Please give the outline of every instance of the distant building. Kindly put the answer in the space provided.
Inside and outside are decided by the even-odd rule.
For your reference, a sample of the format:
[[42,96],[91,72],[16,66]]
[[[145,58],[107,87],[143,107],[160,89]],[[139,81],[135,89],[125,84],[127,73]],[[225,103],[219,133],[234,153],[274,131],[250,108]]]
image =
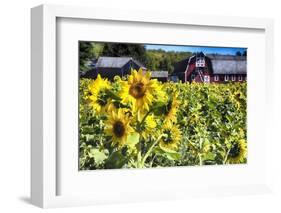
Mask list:
[[96,78],[99,73],[103,78],[107,78],[111,80],[115,77],[113,76],[118,76],[122,77],[127,75],[131,73],[131,69],[135,69],[137,70],[141,68],[146,71],[146,68],[139,62],[130,57],[99,57],[98,59],[93,61],[91,64],[92,69],[87,72],[86,73],[81,75],[81,77],[88,78]]
[[154,78],[158,80],[163,82],[167,82],[168,81],[168,77],[169,75],[168,71],[151,71],[151,78]]
[[[131,69],[139,70],[141,68],[144,72],[148,69],[139,62],[130,57],[100,57],[96,60],[93,61],[88,65],[93,68],[84,74],[80,74],[82,78],[91,78],[95,79],[99,73],[101,77],[106,78],[110,80],[114,80],[114,76],[118,76],[122,77],[131,74]],[[160,81],[164,82],[168,81],[168,71],[151,71],[151,78],[154,78],[159,80]]]
[[204,83],[215,82],[219,83],[226,82],[239,82],[246,81],[247,75],[247,67],[246,56],[242,56],[222,55],[214,54],[206,55],[202,52],[193,55],[181,61],[177,62],[174,66],[174,71],[172,75],[169,79],[173,81],[192,82],[192,81],[199,82],[206,82]]

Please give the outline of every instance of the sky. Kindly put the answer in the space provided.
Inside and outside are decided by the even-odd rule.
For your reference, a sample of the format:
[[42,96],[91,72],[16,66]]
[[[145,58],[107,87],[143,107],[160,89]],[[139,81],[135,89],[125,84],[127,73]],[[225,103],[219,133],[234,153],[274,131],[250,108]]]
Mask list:
[[237,51],[240,51],[242,53],[248,49],[246,48],[242,48],[224,47],[213,47],[195,46],[183,46],[177,45],[179,46],[167,45],[145,45],[146,49],[161,49],[165,51],[173,51],[178,52],[176,51],[189,52],[201,52],[201,51],[206,54],[216,54],[214,53],[220,54],[231,55],[235,55]]

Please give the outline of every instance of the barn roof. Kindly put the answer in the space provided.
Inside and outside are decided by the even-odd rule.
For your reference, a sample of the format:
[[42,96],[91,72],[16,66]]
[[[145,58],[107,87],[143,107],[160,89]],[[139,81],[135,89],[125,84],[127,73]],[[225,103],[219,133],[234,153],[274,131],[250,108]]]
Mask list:
[[144,67],[141,63],[135,60],[131,57],[99,57],[95,65],[95,68],[120,68],[127,64],[129,61],[133,61],[136,64],[141,67]]
[[210,58],[212,60],[230,60],[241,61],[239,60],[243,61],[246,60],[246,56],[242,56],[230,55],[212,54],[206,54],[206,56]]
[[154,78],[168,78],[168,71],[151,71],[151,77]]
[[[246,74],[247,72],[247,65],[246,56],[225,55],[215,54],[207,54],[206,57],[206,62],[210,67],[211,65],[211,71],[215,74]],[[188,62],[193,63],[195,62],[195,53],[194,55],[178,62],[174,64],[174,73],[177,73],[184,72],[187,66]],[[203,53],[199,53],[198,57],[199,56],[202,56]]]
[[177,63],[174,64],[174,72],[172,73],[177,73],[184,72],[186,68],[190,57],[187,58],[182,60],[177,62]]
[[246,56],[242,56],[224,55],[207,55],[207,57],[211,59],[212,69],[214,74],[246,74],[247,72],[247,67]]

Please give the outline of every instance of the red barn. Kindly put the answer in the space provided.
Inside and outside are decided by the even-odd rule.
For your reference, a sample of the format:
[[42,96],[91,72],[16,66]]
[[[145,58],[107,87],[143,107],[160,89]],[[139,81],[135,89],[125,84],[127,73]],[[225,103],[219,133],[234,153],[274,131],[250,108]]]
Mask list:
[[226,82],[241,82],[246,81],[247,75],[247,71],[246,56],[221,55],[215,54],[206,55],[202,52],[195,54],[188,58],[178,62],[174,66],[174,71],[170,79],[173,81],[192,82],[191,81],[208,83],[213,82],[219,83]]

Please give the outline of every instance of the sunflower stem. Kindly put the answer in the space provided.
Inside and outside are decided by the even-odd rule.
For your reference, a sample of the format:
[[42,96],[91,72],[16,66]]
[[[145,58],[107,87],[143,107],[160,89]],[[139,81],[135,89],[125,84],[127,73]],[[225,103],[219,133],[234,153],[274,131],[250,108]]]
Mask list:
[[228,156],[230,152],[231,148],[229,148],[227,152],[223,161],[223,164],[226,164],[228,157]]
[[152,159],[150,163],[150,167],[152,167],[154,161],[157,155],[158,154],[155,154]]
[[151,144],[153,145],[151,145],[146,153],[142,159],[141,163],[143,166],[145,162],[148,157],[151,153],[153,149],[157,144],[163,136],[165,134],[161,134],[154,143]]
[[202,166],[203,164],[201,153],[198,154],[199,160],[199,165]]
[[141,161],[142,156],[141,155],[141,145],[140,140],[137,147],[138,152],[137,155],[137,168],[142,168]]
[[[142,159],[142,154],[141,152],[142,148],[141,150],[142,146],[141,148],[141,142],[139,141],[137,148],[138,151],[137,156],[137,167],[139,168],[143,168],[144,165]],[[136,130],[139,133],[141,133],[141,129],[143,128],[141,128],[144,122],[147,117],[151,112],[152,111],[148,111],[143,118],[140,123],[138,123]]]
[[139,134],[141,131],[141,127],[145,121],[145,120],[147,117],[152,111],[150,109],[145,115],[139,124]]

